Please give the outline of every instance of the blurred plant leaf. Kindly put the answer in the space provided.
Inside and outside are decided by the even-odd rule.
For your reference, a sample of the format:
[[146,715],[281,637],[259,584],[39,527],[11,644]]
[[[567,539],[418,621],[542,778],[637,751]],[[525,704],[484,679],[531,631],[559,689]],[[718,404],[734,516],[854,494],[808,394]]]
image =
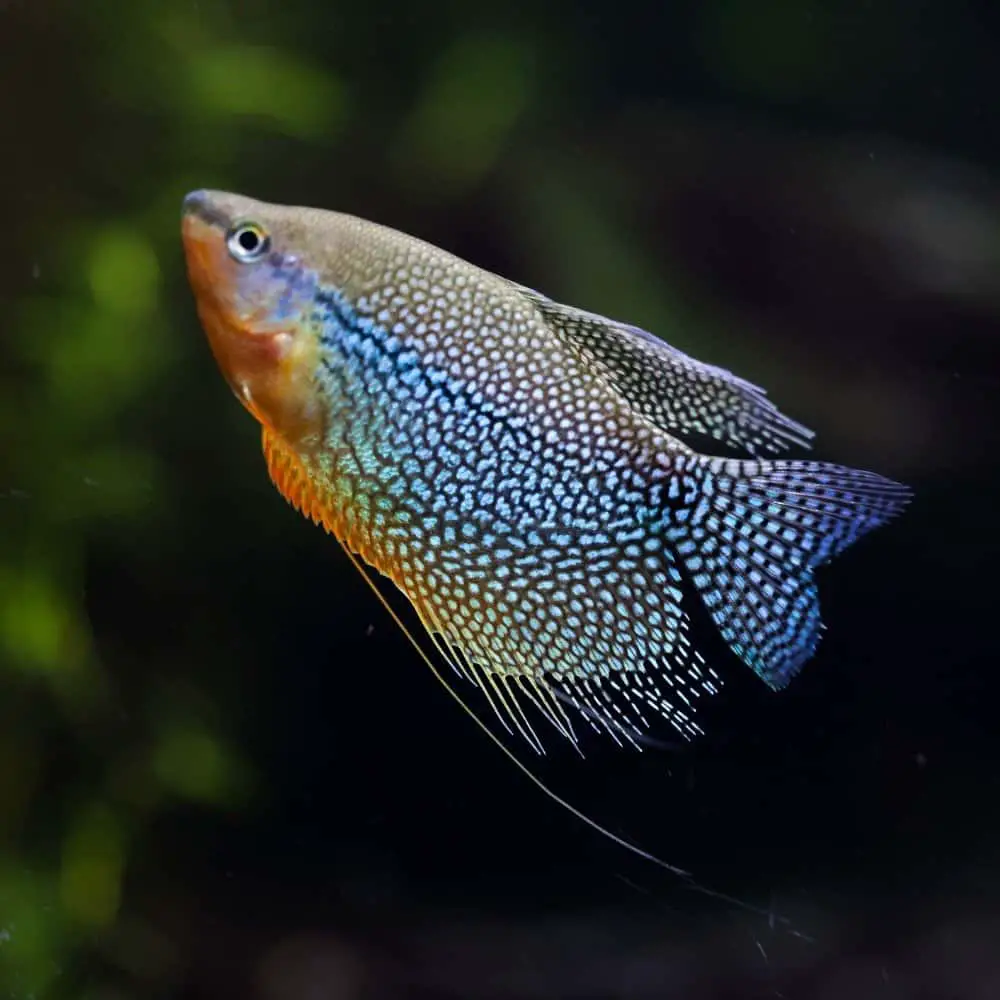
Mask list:
[[280,131],[302,139],[329,137],[341,122],[345,108],[342,89],[336,79],[327,71],[311,64],[302,56],[292,57],[276,48],[250,45],[228,45],[207,48],[190,56],[187,66],[187,98],[191,111],[223,118],[246,116],[264,120]]
[[432,66],[426,87],[409,118],[405,122],[393,156],[394,169],[403,183],[434,181],[432,188],[455,199],[484,175],[495,161],[510,132],[531,99],[534,51],[526,40],[490,35],[461,38]]

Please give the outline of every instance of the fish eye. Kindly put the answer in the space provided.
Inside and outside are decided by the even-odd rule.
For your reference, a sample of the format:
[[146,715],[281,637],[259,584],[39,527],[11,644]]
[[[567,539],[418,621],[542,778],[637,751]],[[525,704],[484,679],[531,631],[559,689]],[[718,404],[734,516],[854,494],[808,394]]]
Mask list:
[[270,239],[264,228],[253,222],[245,222],[234,226],[227,235],[227,248],[231,256],[238,261],[247,262],[257,259],[268,251],[270,244]]

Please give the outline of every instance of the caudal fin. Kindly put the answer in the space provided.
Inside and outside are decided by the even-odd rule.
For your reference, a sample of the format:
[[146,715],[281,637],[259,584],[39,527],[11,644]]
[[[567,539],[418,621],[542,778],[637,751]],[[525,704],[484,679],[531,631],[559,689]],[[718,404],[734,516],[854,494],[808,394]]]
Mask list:
[[783,688],[815,651],[822,625],[813,570],[870,531],[900,513],[911,497],[910,489],[876,474],[818,462],[704,459],[700,496],[689,509],[679,512],[668,534],[711,615],[732,649],[772,688]]

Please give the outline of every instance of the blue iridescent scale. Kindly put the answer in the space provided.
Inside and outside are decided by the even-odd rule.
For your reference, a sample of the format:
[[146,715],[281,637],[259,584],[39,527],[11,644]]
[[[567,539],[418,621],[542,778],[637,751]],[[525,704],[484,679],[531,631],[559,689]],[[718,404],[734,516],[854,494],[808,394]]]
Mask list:
[[[810,441],[811,433],[779,412],[759,388],[721,369],[700,363],[636,328],[564,306],[399,233],[353,219],[344,281],[316,287],[310,322],[322,345],[316,384],[327,404],[324,447],[302,460],[332,510],[341,540],[401,587],[453,667],[481,687],[502,719],[540,747],[524,706],[530,702],[565,736],[575,741],[580,718],[617,739],[633,740],[658,716],[689,738],[697,733],[696,702],[719,688],[720,678],[695,649],[683,594],[698,594],[732,650],[772,687],[784,686],[814,652],[821,627],[813,570],[903,507],[909,491],[877,475],[815,462],[780,461],[756,456]],[[751,454],[743,460],[700,456],[682,440],[697,433]]]

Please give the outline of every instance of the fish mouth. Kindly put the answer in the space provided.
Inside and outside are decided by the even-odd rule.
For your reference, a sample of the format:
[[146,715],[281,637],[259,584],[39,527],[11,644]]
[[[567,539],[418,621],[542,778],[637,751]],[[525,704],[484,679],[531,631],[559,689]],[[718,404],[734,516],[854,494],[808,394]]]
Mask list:
[[243,266],[232,259],[226,247],[225,231],[230,222],[202,192],[193,192],[184,199],[181,230],[189,280],[195,295],[197,310],[218,368],[236,397],[260,424],[293,442],[315,434],[322,414],[311,393],[311,376],[316,367],[318,346],[315,338],[303,337],[292,320],[272,318],[265,303],[247,308],[240,304],[236,293],[239,269]]
[[231,284],[233,265],[225,249],[220,229],[225,223],[206,201],[201,192],[194,192],[185,198],[182,219],[182,238],[189,280],[194,291],[198,313],[217,364],[234,394],[247,406],[252,395],[247,384],[265,359],[255,356],[253,333],[246,328],[226,301],[225,289]]
[[181,223],[182,241],[187,261],[189,278],[198,292],[210,295],[218,275],[231,271],[232,263],[226,250],[224,236],[231,223],[227,215],[219,208],[209,192],[198,189],[187,194],[182,202]]
[[201,189],[187,193],[182,204],[182,217],[185,223],[191,217],[199,219],[204,223],[215,228],[225,230],[229,224],[229,219],[214,203],[209,192]]

